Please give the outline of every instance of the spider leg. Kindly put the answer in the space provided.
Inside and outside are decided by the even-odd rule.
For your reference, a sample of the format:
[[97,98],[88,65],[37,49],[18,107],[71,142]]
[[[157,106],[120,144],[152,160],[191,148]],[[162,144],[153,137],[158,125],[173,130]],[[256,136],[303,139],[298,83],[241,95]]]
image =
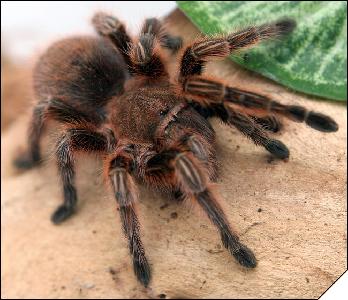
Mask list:
[[251,115],[248,116],[251,118],[259,125],[264,129],[271,132],[275,133],[279,132],[282,128],[283,126],[279,119],[272,115],[265,117],[259,117]]
[[193,76],[186,79],[182,84],[183,91],[193,97],[204,106],[218,105],[227,107],[228,104],[241,107],[247,113],[253,114],[258,113],[267,115],[271,113],[282,115],[293,121],[300,122],[304,122],[309,126],[317,130],[324,132],[333,132],[338,130],[338,125],[333,119],[328,116],[318,112],[313,111],[309,111],[304,107],[296,105],[286,105],[270,99],[264,96],[241,90],[228,86],[216,80],[201,76]]
[[[216,153],[214,147],[210,147],[213,141],[207,142],[207,140],[195,133],[183,131],[179,133],[179,137],[165,138],[165,134],[159,132],[156,137],[157,151],[151,151],[142,156],[139,163],[139,169],[138,176],[143,179],[143,181],[162,190],[170,190],[172,198],[179,200],[183,200],[185,196],[182,192],[179,187],[172,190],[173,182],[167,179],[171,177],[172,170],[169,166],[169,161],[172,155],[172,151],[163,151],[163,149],[174,148],[178,148],[182,151],[187,151],[193,154],[200,163],[205,169],[209,179],[214,182],[217,178],[217,166],[215,162]],[[161,140],[165,140],[165,144],[162,144]]]
[[158,39],[162,47],[170,49],[174,53],[176,53],[182,46],[182,39],[181,37],[173,36],[166,32],[164,26],[160,20],[156,18],[150,18],[146,19],[143,25],[141,32],[143,34],[151,34],[155,35]]
[[228,115],[227,119],[222,118],[226,123],[235,127],[241,132],[252,140],[256,145],[260,145],[264,147],[271,153],[278,158],[283,159],[287,159],[289,156],[289,151],[285,145],[281,141],[274,139],[269,138],[265,131],[255,122],[251,118],[244,114],[234,110],[231,107],[226,109]]
[[210,180],[215,181],[217,178],[217,168],[215,163],[214,163],[216,155],[215,149],[211,147],[208,147],[207,142],[203,138],[196,134],[188,133],[183,136],[180,147],[193,153],[193,154],[199,161],[202,166],[204,166],[207,171],[208,176]]
[[29,169],[39,164],[41,160],[40,147],[40,140],[46,123],[49,118],[63,123],[72,125],[87,124],[99,124],[102,120],[84,113],[78,110],[67,103],[58,99],[51,99],[46,101],[41,101],[33,108],[33,112],[29,127],[28,138],[28,148],[27,152],[14,160],[14,164],[17,168],[24,169]]
[[22,169],[29,169],[37,165],[41,162],[40,145],[39,145],[43,130],[44,130],[45,120],[45,111],[48,105],[47,101],[40,101],[34,108],[33,110],[28,132],[28,148],[27,152],[23,155],[21,155],[14,160],[14,164],[17,168]]
[[111,15],[101,12],[99,12],[94,15],[92,19],[92,23],[95,29],[98,33],[100,35],[108,38],[116,47],[119,50],[128,66],[131,66],[131,60],[129,54],[129,50],[131,46],[132,42],[131,38],[128,34],[126,30],[124,25],[115,17]]
[[59,224],[74,213],[77,201],[77,196],[76,189],[74,185],[75,172],[74,167],[74,160],[75,152],[79,151],[104,153],[104,152],[108,151],[108,142],[109,140],[104,134],[96,132],[87,128],[71,128],[66,131],[57,142],[56,151],[56,155],[59,174],[63,185],[64,199],[63,204],[58,207],[51,217],[52,223]]
[[151,278],[150,267],[147,261],[140,236],[140,226],[135,209],[135,203],[137,200],[137,193],[134,181],[130,174],[130,170],[132,162],[132,159],[127,152],[120,150],[115,158],[114,156],[108,165],[108,175],[113,189],[114,195],[118,204],[122,223],[125,236],[128,240],[129,248],[133,261],[133,265],[134,271],[138,279],[145,287],[148,285]]
[[163,168],[171,167],[172,173],[166,174],[167,181],[174,179],[176,188],[174,190],[179,198],[189,198],[193,199],[200,205],[214,225],[218,228],[221,238],[223,244],[237,260],[242,265],[249,268],[254,268],[257,264],[255,256],[249,248],[240,242],[236,233],[232,230],[222,209],[218,203],[216,195],[211,191],[211,182],[206,174],[207,170],[194,155],[191,151],[186,151],[182,152],[176,147],[170,151],[170,149],[158,154],[159,158],[155,158],[150,161],[148,167],[153,168],[153,162],[160,163],[164,163]]
[[183,54],[181,62],[179,78],[181,80],[188,76],[196,75],[200,75],[207,61],[226,57],[236,51],[250,47],[255,45],[261,41],[281,36],[289,33],[294,29],[296,25],[294,21],[289,19],[284,19],[273,23],[265,24],[259,26],[249,27],[235,33],[230,34],[225,37],[214,37],[210,38],[208,37],[200,41],[195,41],[194,43],[187,47]]
[[97,113],[96,115],[88,114],[77,109],[66,102],[58,99],[51,99],[47,107],[46,112],[46,117],[51,118],[64,124],[74,125],[87,124],[91,126],[96,126],[100,124],[103,120],[102,116],[100,117]]
[[161,50],[159,46],[156,38],[154,34],[148,33],[142,33],[139,37],[137,42],[133,44],[133,46],[130,52],[130,56],[132,61],[132,64],[130,72],[134,75],[144,76],[150,78],[158,80],[162,77],[168,77],[168,74],[162,59],[161,54]]
[[242,133],[252,140],[256,145],[260,145],[266,148],[271,153],[278,158],[283,159],[287,159],[289,156],[289,151],[285,145],[280,141],[269,137],[263,128],[247,115],[237,111],[230,106],[224,104],[224,100],[220,98],[223,94],[220,89],[220,97],[213,98],[207,95],[216,94],[216,90],[210,89],[210,86],[207,88],[200,85],[190,84],[190,77],[184,86],[184,91],[190,96],[199,94],[200,98],[196,100],[202,106],[208,107],[208,116],[214,115],[218,117],[227,124],[235,127]]
[[107,37],[116,47],[121,53],[131,73],[132,73],[148,76],[154,76],[163,75],[166,73],[162,62],[159,55],[154,53],[155,41],[157,37],[161,46],[170,49],[174,52],[178,51],[181,47],[182,43],[182,38],[172,36],[163,30],[163,26],[159,20],[155,18],[150,18],[145,20],[138,42],[134,45],[131,38],[126,31],[125,27],[116,17],[102,12],[97,12],[92,19],[92,23],[99,35]]

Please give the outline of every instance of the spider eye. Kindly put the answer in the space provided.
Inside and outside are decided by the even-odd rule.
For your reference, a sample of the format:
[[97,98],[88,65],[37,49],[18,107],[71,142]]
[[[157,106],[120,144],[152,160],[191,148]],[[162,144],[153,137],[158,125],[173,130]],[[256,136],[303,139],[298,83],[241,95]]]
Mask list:
[[160,116],[165,116],[169,111],[169,109],[167,108],[165,109],[164,109],[159,112]]

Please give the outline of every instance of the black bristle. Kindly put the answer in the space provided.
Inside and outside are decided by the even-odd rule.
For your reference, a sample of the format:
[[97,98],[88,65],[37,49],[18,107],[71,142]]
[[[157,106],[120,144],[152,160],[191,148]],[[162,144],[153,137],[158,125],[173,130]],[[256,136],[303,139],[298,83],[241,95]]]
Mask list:
[[242,244],[239,245],[241,246],[239,250],[232,253],[233,255],[242,266],[249,268],[255,268],[257,265],[257,261],[254,254],[253,253],[248,247]]
[[171,49],[174,53],[176,52],[182,47],[183,43],[183,42],[181,37],[171,36],[167,34],[168,35],[164,35],[161,40],[161,44],[165,47]]
[[278,158],[283,159],[287,159],[289,156],[289,151],[287,147],[281,141],[277,140],[270,140],[270,142],[266,144],[265,148],[271,153]]
[[295,20],[289,18],[285,18],[276,22],[275,24],[277,27],[280,33],[285,35],[290,33],[296,28],[296,24],[297,25]]
[[34,161],[34,160],[29,158],[26,156],[22,156],[17,158],[13,161],[14,166],[19,169],[26,170],[36,167],[38,164],[39,166],[40,161]]
[[134,258],[133,263],[134,271],[139,281],[146,287],[147,287],[150,281],[151,277],[150,268],[147,261],[145,257],[140,257],[142,258]]
[[51,219],[51,221],[56,225],[61,223],[71,216],[74,212],[74,210],[64,205],[62,205],[57,208],[57,210],[52,214]]
[[338,130],[338,125],[333,119],[326,115],[320,113],[314,112],[310,112],[307,117],[306,120],[306,124],[315,129],[324,132],[334,132]]
[[306,114],[306,110],[304,107],[295,105],[290,105],[292,106],[288,106],[287,111],[290,115],[290,116],[293,120],[301,122],[304,121]]

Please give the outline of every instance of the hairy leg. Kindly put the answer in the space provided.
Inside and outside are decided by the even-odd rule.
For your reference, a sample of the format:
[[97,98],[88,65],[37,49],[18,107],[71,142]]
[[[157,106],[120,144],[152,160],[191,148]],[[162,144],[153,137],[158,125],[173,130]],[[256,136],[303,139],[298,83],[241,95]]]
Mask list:
[[217,80],[202,76],[193,76],[185,79],[182,83],[183,92],[190,96],[203,106],[220,106],[222,105],[226,107],[230,104],[241,107],[245,112],[253,115],[258,113],[267,115],[271,113],[278,114],[296,122],[304,122],[309,126],[317,130],[324,132],[333,132],[338,130],[338,125],[333,119],[328,116],[321,113],[308,110],[304,107],[296,105],[286,105],[270,99],[266,97],[242,90],[237,89],[226,85]]
[[209,180],[204,173],[204,169],[200,167],[198,162],[192,155],[185,153],[178,153],[172,161],[172,166],[174,167],[175,173],[178,183],[182,188],[184,192],[194,198],[207,214],[209,218],[218,229],[220,231],[221,239],[223,244],[237,260],[242,265],[249,268],[252,268],[256,266],[256,259],[252,251],[240,242],[238,236],[232,230],[222,209],[218,203],[216,198],[209,185]]
[[17,168],[28,169],[33,167],[39,164],[41,160],[40,145],[40,140],[47,120],[52,119],[60,122],[64,124],[74,125],[85,124],[93,124],[92,127],[99,124],[103,121],[102,117],[98,118],[94,116],[83,113],[65,102],[58,99],[51,99],[46,101],[40,101],[34,108],[28,131],[28,149],[26,153],[14,160],[14,163]]
[[92,23],[95,29],[100,35],[105,37],[109,39],[116,47],[122,55],[127,65],[130,66],[131,64],[131,60],[129,55],[129,51],[132,44],[132,40],[130,36],[127,32],[125,26],[115,17],[111,15],[101,12],[99,12],[94,15],[92,19]]
[[61,137],[58,141],[56,149],[56,153],[58,169],[63,186],[64,199],[63,204],[58,207],[51,218],[52,222],[56,224],[60,223],[66,219],[74,213],[77,201],[77,196],[76,189],[74,185],[75,174],[74,165],[74,160],[75,152],[79,151],[104,153],[108,151],[108,138],[102,134],[86,128],[74,128],[72,129],[68,129]]
[[145,20],[145,21],[141,31],[142,34],[153,34],[159,40],[162,47],[170,49],[174,53],[178,51],[182,46],[182,39],[179,37],[173,36],[166,32],[165,27],[159,19],[155,18],[149,18]]
[[143,33],[139,37],[138,41],[134,44],[130,52],[130,56],[132,63],[131,72],[133,75],[137,75],[144,76],[149,78],[158,80],[162,77],[168,77],[168,73],[161,57],[160,49],[161,48],[157,46],[158,42],[156,38],[153,34]]
[[[158,39],[161,46],[170,49],[175,53],[182,47],[182,39],[179,37],[175,37],[165,32],[162,22],[155,18],[150,18],[146,19],[142,28],[139,40],[135,46],[124,25],[115,17],[111,15],[102,12],[98,12],[93,16],[92,21],[93,26],[100,35],[108,38],[113,43],[123,56],[125,61],[128,66],[131,73],[137,73],[143,75],[148,75],[152,68],[157,70],[153,70],[154,76],[158,75],[158,71],[164,69],[161,61],[157,55],[153,53],[153,50],[155,39]],[[156,65],[162,65],[158,69]],[[147,64],[147,66],[142,67],[143,64]]]
[[188,46],[184,52],[181,61],[179,80],[180,81],[189,76],[201,74],[207,61],[224,58],[236,51],[251,47],[264,40],[270,39],[288,34],[294,29],[296,25],[294,21],[289,19],[284,19],[275,22],[259,26],[249,27],[235,33],[232,33],[225,37],[219,37],[205,38],[199,41],[195,41],[192,45]]
[[[196,101],[195,109],[201,109],[202,113],[206,112],[206,116],[217,116],[225,123],[238,129],[242,133],[252,140],[256,144],[265,147],[265,149],[278,158],[283,159],[287,159],[289,156],[289,149],[281,141],[270,138],[262,126],[258,124],[255,120],[247,115],[234,109],[230,106],[224,104],[222,99],[218,100],[211,97],[205,96],[205,98],[197,98]],[[199,92],[212,94],[212,89],[202,89],[199,85],[196,87],[186,86],[187,89],[197,89]]]
[[135,203],[137,200],[137,193],[135,184],[129,172],[132,163],[131,159],[132,159],[126,151],[121,150],[111,160],[108,167],[108,175],[113,189],[114,195],[118,204],[122,223],[125,236],[128,240],[129,248],[133,261],[133,265],[134,271],[138,279],[145,287],[149,284],[151,277],[150,268],[145,255],[145,251],[142,244],[140,236],[140,226],[135,208]]
[[271,132],[275,133],[279,132],[282,128],[283,126],[279,119],[274,116],[260,117],[258,117],[251,115],[248,116],[251,118],[259,125],[264,129]]
[[208,171],[190,151],[180,152],[176,148],[172,150],[168,150],[158,154],[160,157],[148,162],[148,168],[152,167],[160,162],[164,164],[162,168],[169,170],[165,177],[171,186],[173,183],[176,187],[176,194],[179,199],[186,198],[194,199],[201,207],[220,232],[221,238],[223,244],[237,260],[240,264],[246,267],[251,268],[255,267],[257,263],[254,255],[250,249],[240,242],[238,236],[232,229],[222,209],[218,203],[217,198],[211,187],[211,183],[207,175]]
[[289,156],[289,151],[285,145],[281,141],[274,139],[269,138],[265,131],[255,122],[251,118],[246,115],[236,111],[230,108],[226,109],[228,115],[227,119],[223,119],[226,123],[235,127],[241,132],[252,140],[256,145],[260,145],[262,146],[271,153],[278,158],[283,159],[287,159]]
[[45,119],[45,114],[48,103],[47,101],[40,101],[33,109],[32,117],[30,123],[28,133],[28,149],[26,153],[21,155],[14,160],[14,164],[17,168],[22,169],[29,169],[37,165],[41,162],[40,141],[44,127]]

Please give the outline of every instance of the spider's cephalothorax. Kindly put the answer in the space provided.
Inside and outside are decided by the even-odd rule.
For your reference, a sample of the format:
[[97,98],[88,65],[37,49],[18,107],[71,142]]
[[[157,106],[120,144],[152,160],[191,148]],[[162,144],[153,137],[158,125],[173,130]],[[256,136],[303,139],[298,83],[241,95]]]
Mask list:
[[180,53],[178,71],[174,78],[168,74],[164,47],[174,52],[181,48],[181,39],[167,34],[158,19],[147,19],[138,38],[134,40],[130,38],[122,24],[115,17],[97,12],[92,21],[100,37],[80,37],[65,39],[52,45],[40,59],[34,71],[34,88],[39,102],[34,108],[29,133],[29,151],[14,162],[18,167],[29,168],[40,163],[39,142],[46,120],[52,119],[64,124],[64,131],[56,146],[57,163],[63,185],[64,201],[52,215],[52,222],[60,223],[74,212],[77,200],[75,185],[74,154],[80,151],[99,153],[103,157],[106,180],[110,183],[118,204],[124,231],[127,238],[137,278],[147,287],[150,280],[150,270],[141,241],[135,206],[137,195],[135,181],[139,180],[173,194],[178,199],[191,199],[198,203],[219,231],[223,244],[242,266],[252,268],[257,265],[253,252],[240,242],[238,237],[232,229],[211,188],[211,183],[216,177],[215,134],[208,121],[208,117],[217,117],[227,124],[234,127],[278,158],[287,159],[290,153],[283,143],[269,137],[266,131],[276,132],[282,127],[276,116],[283,116],[298,122],[304,122],[315,129],[325,132],[337,131],[338,126],[331,118],[320,113],[309,111],[300,106],[282,104],[266,97],[225,85],[217,79],[202,75],[206,61],[223,58],[234,52],[254,45],[263,40],[289,34],[296,25],[292,20],[286,19],[276,22],[248,28],[222,37],[209,37],[195,41]]

